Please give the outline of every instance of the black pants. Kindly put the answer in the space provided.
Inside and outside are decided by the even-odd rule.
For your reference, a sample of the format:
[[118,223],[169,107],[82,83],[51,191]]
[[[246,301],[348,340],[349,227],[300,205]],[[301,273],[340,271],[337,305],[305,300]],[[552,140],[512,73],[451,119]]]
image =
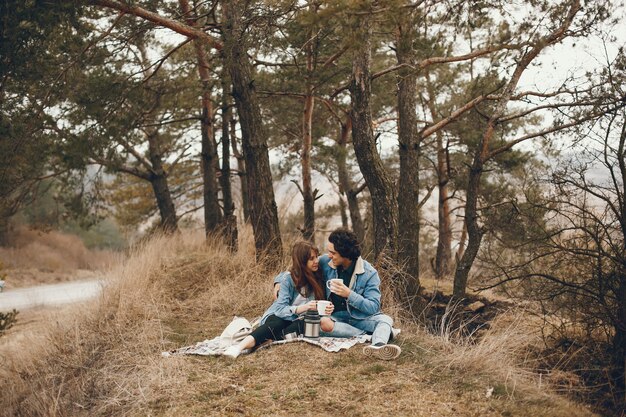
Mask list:
[[304,320],[298,320],[292,321],[281,319],[274,315],[270,315],[263,324],[256,329],[250,334],[255,340],[255,346],[258,346],[268,340],[283,340],[285,335],[290,333],[303,334],[304,332]]

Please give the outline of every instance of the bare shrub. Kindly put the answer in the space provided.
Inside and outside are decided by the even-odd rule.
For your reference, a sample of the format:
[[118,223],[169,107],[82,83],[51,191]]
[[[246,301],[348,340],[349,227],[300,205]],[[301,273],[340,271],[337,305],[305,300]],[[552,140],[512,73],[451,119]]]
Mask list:
[[9,247],[0,247],[0,257],[5,263],[8,268],[36,268],[43,271],[66,272],[82,269],[100,269],[114,262],[117,256],[114,252],[106,250],[91,250],[87,249],[81,239],[77,236],[54,231],[45,232],[20,228],[12,235]]
[[0,312],[0,336],[7,330],[13,326],[17,320],[16,317],[18,315],[18,311],[14,309],[12,311],[8,312]]

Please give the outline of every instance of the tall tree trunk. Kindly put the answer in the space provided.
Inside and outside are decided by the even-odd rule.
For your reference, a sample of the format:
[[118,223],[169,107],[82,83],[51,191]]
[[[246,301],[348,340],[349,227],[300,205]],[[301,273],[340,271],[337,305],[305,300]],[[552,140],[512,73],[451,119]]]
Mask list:
[[460,237],[457,251],[455,255],[455,260],[457,264],[463,256],[465,251],[465,246],[467,239],[467,229],[465,223],[463,221],[461,235]]
[[364,243],[365,235],[365,228],[363,219],[359,208],[358,199],[358,191],[354,189],[354,185],[350,179],[347,166],[347,148],[348,138],[351,132],[352,126],[351,118],[348,116],[345,123],[341,125],[340,136],[338,142],[337,162],[338,170],[338,176],[340,187],[340,191],[344,193],[346,197],[353,232],[357,235],[359,242]]
[[[447,146],[444,147],[443,133],[439,129],[436,133],[437,143],[437,166],[436,170],[438,181],[437,185],[438,189],[438,239],[435,264],[435,273],[437,279],[442,279],[450,274],[452,265],[452,234],[450,216],[448,185],[450,176],[449,156]],[[435,101],[436,95],[428,71],[426,71],[425,76],[428,93],[427,105],[433,121],[438,118],[435,106]]]
[[241,0],[234,0],[222,3],[223,21],[224,54],[227,67],[230,73],[233,85],[233,93],[239,114],[242,133],[242,143],[246,166],[250,204],[250,217],[253,228],[257,260],[262,260],[270,264],[282,260],[282,244],[279,228],[277,208],[275,201],[268,152],[267,139],[252,75],[252,69],[247,53],[242,17],[247,3]]
[[[349,227],[347,210],[347,206],[345,201],[341,195],[340,195],[338,199],[338,201],[340,212],[341,219],[342,223],[342,227],[348,229]],[[1,238],[1,233],[0,236]]]
[[231,181],[230,158],[230,123],[232,115],[230,98],[230,79],[225,72],[222,76],[222,105],[221,109],[222,121],[222,134],[221,138],[222,152],[222,165],[220,181],[222,191],[224,216],[222,228],[227,245],[232,252],[237,250],[238,234],[236,218],[234,213],[235,207],[232,196]]
[[[311,29],[307,32],[306,48],[306,65],[307,69],[306,82],[306,94],[304,100],[304,106],[302,122],[302,142],[301,157],[302,179],[302,191],[304,207],[304,224],[302,232],[304,240],[313,240],[315,231],[315,196],[312,189],[311,166],[312,130],[314,104],[314,89],[311,78],[313,74],[314,66],[314,47],[313,30]],[[315,12],[315,6],[312,2],[309,7],[311,11]]]
[[450,210],[448,188],[449,181],[447,159],[447,150],[442,147],[442,134],[437,134],[438,154],[438,162],[437,166],[438,180],[438,241],[436,255],[435,269],[437,280],[446,277],[450,274],[452,265],[452,234],[450,216]]
[[302,232],[304,239],[309,240],[313,239],[315,231],[315,196],[312,189],[311,166],[312,129],[312,125],[314,101],[312,88],[309,88],[308,93],[305,98],[305,102],[303,116],[303,127],[301,160],[302,174],[302,190],[304,206],[304,226]]
[[241,193],[242,203],[244,222],[247,223],[250,221],[249,196],[248,189],[248,185],[245,164],[245,158],[238,149],[236,133],[236,121],[233,117],[231,120],[230,127],[231,141],[233,153],[237,161],[237,165],[238,175],[240,179]]
[[[478,253],[484,232],[478,221],[478,216],[477,203],[481,176],[483,171],[484,163],[480,155],[482,152],[477,152],[470,170],[468,184],[466,191],[467,199],[465,209],[465,225],[467,229],[468,241],[467,247],[462,256],[457,263],[453,286],[453,295],[458,298],[463,298],[465,295],[469,272]],[[481,141],[484,147],[488,142],[493,134],[493,126],[488,130],[489,134],[486,132]]]
[[398,211],[394,185],[384,167],[377,150],[372,128],[372,120],[370,104],[371,94],[371,77],[370,73],[371,47],[371,35],[370,16],[359,16],[358,39],[353,58],[352,77],[350,88],[352,106],[351,111],[353,144],[360,169],[371,194],[373,215],[374,233],[374,254],[377,259],[384,258],[396,259],[397,241]]
[[[211,98],[211,83],[208,60],[206,56],[207,52],[205,47],[207,40],[199,38],[193,41],[195,50],[198,72],[202,87],[201,136],[201,167],[203,179],[203,191],[205,235],[216,232],[221,222],[222,214],[220,210],[218,199],[218,182],[217,178],[218,158],[217,151],[213,139],[214,132],[213,119],[213,108]],[[190,7],[188,0],[179,0],[179,5],[187,24],[193,28],[198,29],[197,17]]]
[[147,134],[148,142],[148,147],[149,159],[152,166],[151,173],[149,179],[155,196],[161,219],[161,229],[167,233],[172,233],[178,231],[177,219],[175,207],[172,199],[167,180],[167,175],[163,167],[163,164],[158,133],[156,130]]
[[[158,128],[152,128],[145,131],[146,138],[148,142],[148,157],[150,168],[146,174],[145,178],[151,183],[161,218],[161,222],[160,229],[167,233],[173,233],[178,231],[177,217],[174,203],[172,198],[167,179],[167,173],[163,165],[162,150]],[[140,53],[142,68],[146,71],[150,68],[148,56],[145,44],[138,45]],[[154,102],[151,108],[147,110],[147,119],[154,119],[153,112],[159,107],[161,96],[158,92],[154,94]]]
[[410,66],[401,68],[398,73],[398,114],[399,118],[398,131],[400,166],[398,201],[399,223],[403,226],[398,229],[398,262],[403,267],[402,282],[397,286],[399,299],[408,302],[409,307],[414,305],[413,301],[418,294],[420,286],[419,275],[419,238],[420,234],[419,213],[419,175],[421,138],[417,129],[417,76],[414,70],[416,58],[413,46],[416,36],[410,12],[401,19],[396,30],[396,53],[398,64]]
[[[201,164],[203,176],[203,190],[205,233],[208,234],[217,231],[222,218],[218,200],[218,183],[216,174],[218,165],[218,158],[213,136],[214,132],[213,119],[213,108],[211,100],[211,92],[208,78],[203,78],[202,108],[201,123]],[[199,56],[203,49],[200,44],[196,49]],[[199,68],[205,68],[199,59]],[[208,69],[204,75],[208,76]]]

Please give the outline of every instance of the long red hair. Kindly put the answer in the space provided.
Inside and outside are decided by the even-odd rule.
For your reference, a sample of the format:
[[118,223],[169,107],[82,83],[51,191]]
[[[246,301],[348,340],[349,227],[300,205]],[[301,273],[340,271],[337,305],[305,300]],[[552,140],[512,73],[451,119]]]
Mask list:
[[321,267],[315,272],[307,270],[307,264],[313,252],[318,257],[319,251],[312,242],[304,241],[299,241],[294,244],[292,251],[292,266],[290,270],[292,279],[297,289],[301,294],[310,295],[312,291],[318,301],[325,299],[325,292],[323,288],[323,280]]

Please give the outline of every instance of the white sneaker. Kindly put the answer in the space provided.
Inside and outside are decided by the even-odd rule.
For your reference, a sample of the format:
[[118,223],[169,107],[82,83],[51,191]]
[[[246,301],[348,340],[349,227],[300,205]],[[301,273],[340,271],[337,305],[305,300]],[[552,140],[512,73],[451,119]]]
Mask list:
[[392,339],[393,339],[397,338],[400,333],[401,333],[401,329],[397,328],[392,328]]
[[235,359],[241,354],[241,350],[240,349],[237,345],[227,347],[222,355],[230,358]]
[[399,356],[401,352],[401,348],[399,346],[392,344],[378,344],[364,347],[363,352],[366,356],[374,357],[378,359],[385,360],[391,360],[395,359]]

